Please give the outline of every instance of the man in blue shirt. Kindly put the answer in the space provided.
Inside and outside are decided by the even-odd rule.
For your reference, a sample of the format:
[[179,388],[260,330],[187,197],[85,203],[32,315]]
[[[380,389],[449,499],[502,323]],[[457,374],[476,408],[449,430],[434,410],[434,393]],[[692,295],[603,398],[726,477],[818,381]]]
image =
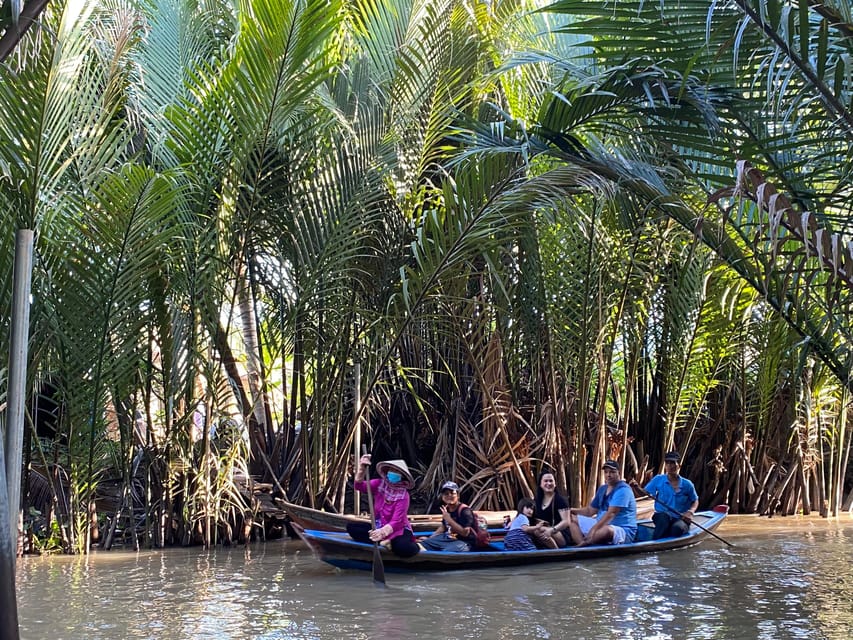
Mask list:
[[618,463],[612,460],[607,460],[602,467],[605,478],[605,484],[599,487],[591,503],[587,507],[569,509],[572,516],[569,527],[572,538],[576,545],[581,546],[604,544],[620,544],[633,542],[637,531],[636,516],[636,503],[633,492],[627,483],[622,479]]
[[680,455],[676,450],[665,454],[665,473],[658,475],[651,479],[644,489],[655,499],[655,512],[653,516],[655,527],[653,539],[659,539],[665,537],[678,537],[684,535],[688,532],[694,513],[698,506],[698,496],[693,483],[689,480],[680,476]]

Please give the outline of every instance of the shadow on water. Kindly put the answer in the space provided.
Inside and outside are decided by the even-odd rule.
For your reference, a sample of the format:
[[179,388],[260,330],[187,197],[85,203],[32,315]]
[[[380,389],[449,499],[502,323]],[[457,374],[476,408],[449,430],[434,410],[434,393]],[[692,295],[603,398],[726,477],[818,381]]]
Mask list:
[[341,572],[315,560],[300,542],[274,542],[243,549],[180,549],[134,553],[112,552],[82,557],[24,558],[18,565],[18,594],[21,635],[25,640],[103,638],[297,639],[492,638],[497,640],[520,638],[766,639],[795,638],[846,640],[853,636],[853,518],[829,522],[817,519],[732,517],[719,533],[736,545],[732,549],[712,540],[690,549],[650,555],[523,568],[417,574],[387,574],[388,590],[374,588],[369,572]]

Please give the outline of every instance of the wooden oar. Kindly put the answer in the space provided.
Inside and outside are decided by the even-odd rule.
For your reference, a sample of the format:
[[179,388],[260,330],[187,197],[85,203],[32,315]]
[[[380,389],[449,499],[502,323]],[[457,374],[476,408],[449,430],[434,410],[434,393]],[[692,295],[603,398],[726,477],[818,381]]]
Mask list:
[[[373,579],[376,586],[386,587],[384,569],[379,542],[374,542],[373,559],[372,567]],[[369,466],[365,466],[365,475],[369,508],[372,528],[376,529],[376,522],[372,492],[370,483]],[[366,446],[363,446],[362,453],[366,454],[367,450]]]
[[[637,484],[637,489],[642,493],[651,498],[658,504],[662,506],[678,519],[683,519],[682,515],[665,503],[658,499],[656,495],[651,494],[638,485]],[[699,528],[712,536],[730,547],[734,547],[734,545],[700,524],[693,519],[690,524],[694,524]]]

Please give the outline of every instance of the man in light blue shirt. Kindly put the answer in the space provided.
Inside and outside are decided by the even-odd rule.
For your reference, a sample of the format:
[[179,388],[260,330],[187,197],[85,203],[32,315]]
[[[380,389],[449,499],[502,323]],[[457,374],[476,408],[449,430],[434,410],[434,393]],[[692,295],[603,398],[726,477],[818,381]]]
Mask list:
[[665,473],[655,476],[644,488],[655,500],[655,512],[653,516],[655,527],[653,539],[659,539],[665,537],[679,537],[687,533],[698,505],[698,496],[693,483],[689,480],[680,476],[680,454],[676,451],[671,451],[665,455]]
[[612,460],[607,460],[602,467],[605,478],[605,484],[599,487],[591,503],[586,507],[570,509],[570,513],[576,516],[571,519],[569,530],[576,545],[581,546],[604,544],[620,544],[633,542],[637,531],[636,516],[636,503],[633,492],[627,483],[622,479],[618,463]]

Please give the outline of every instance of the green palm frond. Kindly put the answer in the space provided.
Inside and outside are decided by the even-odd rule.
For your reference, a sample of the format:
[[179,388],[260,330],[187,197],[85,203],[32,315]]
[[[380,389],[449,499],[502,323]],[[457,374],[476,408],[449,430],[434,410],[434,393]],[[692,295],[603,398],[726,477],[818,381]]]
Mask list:
[[[91,375],[95,394],[91,406],[98,407],[100,394],[107,388],[129,391],[134,388],[145,351],[146,326],[150,311],[147,288],[138,285],[158,276],[169,261],[169,253],[182,233],[177,214],[181,209],[181,188],[168,176],[157,176],[139,167],[127,166],[123,171],[109,176],[93,193],[95,200],[80,211],[87,211],[68,232],[76,236],[75,250],[65,256],[63,269],[57,269],[50,276],[57,295],[64,296],[55,302],[54,312],[58,318],[66,364],[73,367],[82,375]],[[98,381],[100,375],[108,376]]]
[[228,48],[223,45],[234,37],[236,18],[231,12],[234,8],[228,3],[205,3],[203,7],[196,2],[181,0],[139,0],[137,4],[146,26],[146,36],[133,57],[137,67],[138,80],[130,88],[128,97],[132,109],[129,115],[131,121],[145,138],[148,150],[155,161],[172,167],[177,160],[168,148],[170,118],[165,117],[170,109],[186,100],[192,100],[192,81],[197,69],[220,62]]
[[666,428],[663,438],[664,450],[671,450],[674,445],[674,432],[686,415],[701,413],[701,404],[710,387],[712,377],[716,367],[715,356],[705,343],[705,332],[704,315],[707,311],[705,281],[707,272],[711,265],[710,252],[704,251],[702,246],[689,245],[673,256],[668,266],[664,282],[666,300],[662,305],[664,312],[662,332],[656,350],[659,360],[658,366],[667,391],[663,408]]
[[[514,153],[506,140],[492,135],[492,151],[557,160],[615,186],[666,214],[694,233],[698,218],[704,227],[700,236],[716,253],[773,300],[773,304],[804,334],[820,343],[818,351],[846,381],[849,355],[833,335],[850,333],[842,326],[845,313],[828,314],[800,296],[821,296],[841,310],[837,290],[825,286],[825,275],[805,282],[792,274],[804,265],[799,257],[794,268],[776,273],[771,266],[773,255],[766,239],[755,234],[729,215],[710,224],[710,212],[688,214],[702,209],[696,199],[706,189],[734,181],[733,164],[726,166],[725,151],[773,159],[774,175],[782,175],[786,185],[804,185],[797,193],[810,193],[809,202],[827,204],[843,193],[849,181],[820,182],[797,174],[791,146],[774,149],[767,141],[781,142],[782,135],[766,136],[775,126],[766,105],[767,93],[756,88],[750,75],[748,90],[742,81],[746,69],[763,69],[760,63],[718,59],[717,44],[729,53],[726,28],[736,28],[745,15],[732,3],[713,7],[699,1],[680,3],[598,3],[560,2],[548,8],[570,16],[563,31],[588,34],[582,49],[593,48],[599,64],[597,74],[572,76],[543,100],[537,124],[528,130],[503,113],[503,134],[517,139]],[[820,140],[826,168],[839,167],[837,151],[847,146],[843,129],[831,131],[831,118],[820,121],[813,115],[797,120],[798,130],[783,121],[779,130],[805,143]],[[839,215],[821,206],[814,216],[825,224]],[[478,129],[473,152],[488,145],[489,135]],[[764,37],[763,32],[745,28],[743,35],[758,44]],[[555,185],[554,191],[578,192],[579,184]],[[789,154],[789,171],[779,163],[783,152]],[[797,159],[811,156],[807,149],[797,151]],[[825,254],[831,251],[831,243],[816,241],[814,246],[826,245]],[[685,60],[684,51],[696,53]],[[749,121],[763,126],[744,126]]]
[[[117,110],[122,106],[114,87],[122,81],[123,69],[103,66],[101,54],[89,33],[87,21],[93,8],[88,2],[78,15],[71,11],[59,16],[49,11],[45,18],[52,20],[56,31],[21,45],[25,49],[16,66],[7,64],[0,67],[0,110],[5,114],[0,123],[0,169],[10,182],[0,182],[14,187],[10,194],[18,214],[18,223],[25,228],[54,224],[53,208],[46,205],[67,190],[77,191],[121,160],[128,138],[126,131],[116,123]],[[120,57],[126,52],[118,50],[116,54]]]
[[[831,217],[849,209],[849,198],[841,197],[837,189],[844,189],[851,169],[849,153],[853,116],[849,109],[851,90],[849,68],[849,22],[828,3],[754,2],[739,0],[716,3],[701,1],[648,3],[640,2],[576,2],[569,0],[555,3],[548,9],[573,17],[566,30],[587,33],[600,61],[610,67],[626,64],[627,60],[644,59],[682,78],[681,88],[674,84],[668,92],[672,97],[694,93],[714,108],[719,133],[703,141],[688,132],[693,118],[670,118],[664,129],[657,129],[681,154],[689,158],[697,151],[736,155],[766,169],[805,208]],[[804,158],[819,160],[803,171]],[[705,170],[704,178],[715,178]]]
[[[4,113],[0,128],[0,190],[17,215],[12,226],[32,227],[37,233],[33,286],[34,293],[31,370],[58,371],[67,365],[59,382],[69,407],[70,423],[77,434],[85,423],[102,424],[101,407],[94,406],[95,396],[118,387],[102,381],[93,385],[97,355],[114,351],[125,355],[128,348],[121,337],[112,345],[103,314],[109,312],[101,285],[115,255],[110,247],[87,243],[88,224],[104,211],[97,202],[104,189],[115,189],[115,175],[127,157],[130,134],[121,117],[124,105],[123,94],[129,75],[125,61],[136,40],[135,25],[100,10],[96,3],[85,2],[65,7],[50,7],[43,15],[45,29],[32,31],[19,43],[16,55],[0,66],[0,108]],[[119,355],[126,367],[115,378],[120,388],[127,388],[126,380],[136,374],[131,365]],[[114,191],[110,197],[121,197]]]

